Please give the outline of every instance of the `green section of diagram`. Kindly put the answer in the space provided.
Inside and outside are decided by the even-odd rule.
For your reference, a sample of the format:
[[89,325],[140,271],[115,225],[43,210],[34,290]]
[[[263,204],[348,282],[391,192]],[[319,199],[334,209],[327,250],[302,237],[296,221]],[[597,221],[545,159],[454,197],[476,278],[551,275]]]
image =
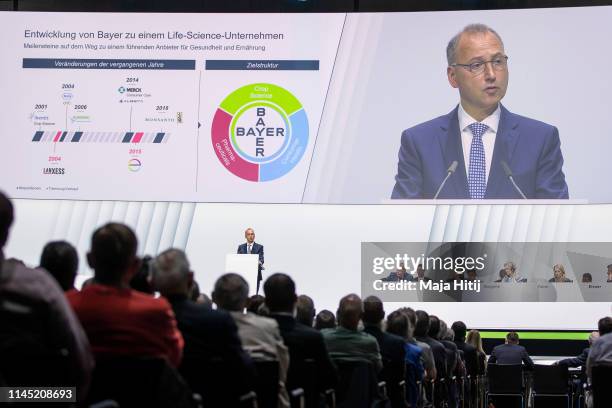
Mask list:
[[220,104],[220,108],[233,116],[242,106],[255,101],[267,101],[275,104],[279,106],[285,111],[288,116],[303,108],[301,103],[289,92],[283,88],[272,84],[264,83],[257,83],[245,86],[238,89],[233,92]]

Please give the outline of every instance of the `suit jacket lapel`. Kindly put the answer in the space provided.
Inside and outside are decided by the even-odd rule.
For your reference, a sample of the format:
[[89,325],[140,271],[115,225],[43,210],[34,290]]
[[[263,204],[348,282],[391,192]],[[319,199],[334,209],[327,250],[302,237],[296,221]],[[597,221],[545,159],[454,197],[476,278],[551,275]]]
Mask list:
[[501,161],[506,161],[511,168],[512,157],[518,140],[519,133],[517,129],[518,123],[516,116],[501,106],[500,120],[496,136],[493,155],[487,184],[487,188],[485,198],[493,198],[497,197],[497,193],[501,185],[505,185],[506,181],[506,176],[501,165]]
[[[457,107],[447,115],[448,120],[445,124],[441,126],[441,131],[439,135],[439,140],[443,156],[445,169],[454,161],[458,161],[458,166],[456,171],[449,179],[445,188],[452,187],[455,192],[454,197],[459,198],[469,198],[467,183],[467,178],[466,165],[464,161],[458,118],[458,107]],[[442,194],[442,196],[448,197],[448,194]]]

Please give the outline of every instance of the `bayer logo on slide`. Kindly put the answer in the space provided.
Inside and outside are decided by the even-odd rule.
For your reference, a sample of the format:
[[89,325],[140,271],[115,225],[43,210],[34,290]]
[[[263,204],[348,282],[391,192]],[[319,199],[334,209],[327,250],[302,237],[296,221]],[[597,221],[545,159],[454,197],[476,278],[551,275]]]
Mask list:
[[288,118],[281,108],[265,102],[256,102],[242,108],[234,117],[231,126],[232,143],[240,155],[247,160],[253,162],[265,162],[273,160],[281,154],[286,146],[287,142],[290,138],[290,127]]
[[307,115],[300,102],[292,93],[277,85],[266,83],[257,83],[241,87],[229,94],[221,103],[214,116],[211,131],[212,142],[215,153],[221,164],[236,176],[248,181],[259,182],[275,180],[289,173],[301,160],[308,145],[309,128]]

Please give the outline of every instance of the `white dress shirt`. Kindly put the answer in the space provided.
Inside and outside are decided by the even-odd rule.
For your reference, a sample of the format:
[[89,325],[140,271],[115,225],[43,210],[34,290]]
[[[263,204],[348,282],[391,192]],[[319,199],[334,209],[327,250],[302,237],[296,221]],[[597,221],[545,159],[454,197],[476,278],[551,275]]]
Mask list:
[[[494,148],[496,135],[498,130],[501,111],[499,103],[497,109],[489,116],[480,122],[488,126],[486,132],[482,135],[482,139],[484,147],[486,167],[486,181],[488,181]],[[464,160],[466,171],[466,175],[468,174],[469,166],[470,149],[472,141],[473,135],[469,127],[473,122],[479,122],[473,118],[465,111],[460,102],[458,109],[458,114],[459,128],[461,132],[461,138]]]

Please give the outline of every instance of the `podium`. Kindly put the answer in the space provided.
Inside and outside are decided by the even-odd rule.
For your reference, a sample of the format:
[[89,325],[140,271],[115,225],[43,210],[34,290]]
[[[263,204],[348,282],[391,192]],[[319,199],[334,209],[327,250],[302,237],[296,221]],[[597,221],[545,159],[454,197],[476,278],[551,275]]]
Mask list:
[[257,287],[257,281],[259,261],[259,255],[255,254],[226,254],[225,271],[227,273],[231,272],[239,274],[246,280],[249,286],[249,296],[254,295]]

